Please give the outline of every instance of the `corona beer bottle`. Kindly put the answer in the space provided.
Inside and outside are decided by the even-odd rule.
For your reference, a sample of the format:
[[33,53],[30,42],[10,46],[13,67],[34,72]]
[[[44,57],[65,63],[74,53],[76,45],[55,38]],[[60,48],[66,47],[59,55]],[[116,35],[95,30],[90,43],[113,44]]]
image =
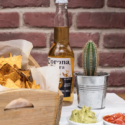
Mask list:
[[66,0],[56,0],[56,11],[54,23],[54,42],[49,52],[48,57],[48,65],[54,66],[58,61],[59,63],[60,75],[60,79],[59,88],[62,92],[64,95],[63,101],[63,105],[68,105],[72,104],[73,100],[73,93],[74,83],[73,85],[74,79],[74,54],[71,47],[70,48],[69,41],[69,25],[68,16],[67,5],[68,1]]

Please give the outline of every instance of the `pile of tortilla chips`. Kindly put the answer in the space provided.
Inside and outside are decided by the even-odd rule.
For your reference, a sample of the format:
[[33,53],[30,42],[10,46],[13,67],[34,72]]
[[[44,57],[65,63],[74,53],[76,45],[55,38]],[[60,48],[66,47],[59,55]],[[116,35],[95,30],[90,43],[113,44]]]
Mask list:
[[40,89],[40,85],[36,85],[34,80],[30,81],[30,71],[28,70],[23,70],[21,69],[22,61],[22,57],[21,55],[12,57],[11,53],[10,55],[11,56],[7,58],[1,57],[0,60],[0,84],[5,87],[15,89],[24,88],[39,89]]

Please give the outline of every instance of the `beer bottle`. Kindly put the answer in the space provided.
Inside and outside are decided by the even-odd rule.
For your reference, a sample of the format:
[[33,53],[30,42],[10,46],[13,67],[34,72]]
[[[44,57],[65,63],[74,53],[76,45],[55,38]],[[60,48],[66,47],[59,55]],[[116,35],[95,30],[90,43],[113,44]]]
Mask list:
[[56,0],[56,11],[54,23],[54,42],[49,52],[48,57],[48,64],[52,66],[54,66],[58,61],[59,63],[60,75],[60,79],[59,88],[62,92],[64,95],[63,101],[63,105],[68,105],[72,104],[73,100],[73,93],[74,83],[73,85],[74,79],[74,54],[71,47],[70,48],[69,41],[69,25],[68,14],[67,7],[68,1],[66,0]]

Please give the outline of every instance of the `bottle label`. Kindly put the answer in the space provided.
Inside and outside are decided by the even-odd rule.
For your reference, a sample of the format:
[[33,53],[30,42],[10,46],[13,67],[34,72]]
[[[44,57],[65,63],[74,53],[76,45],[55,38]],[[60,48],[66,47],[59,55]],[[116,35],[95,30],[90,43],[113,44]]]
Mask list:
[[48,60],[48,65],[51,66],[55,66],[56,63],[59,63],[60,75],[60,79],[59,88],[62,92],[64,95],[64,97],[70,97],[71,91],[72,77],[71,61],[71,59],[69,58],[53,58],[49,57]]

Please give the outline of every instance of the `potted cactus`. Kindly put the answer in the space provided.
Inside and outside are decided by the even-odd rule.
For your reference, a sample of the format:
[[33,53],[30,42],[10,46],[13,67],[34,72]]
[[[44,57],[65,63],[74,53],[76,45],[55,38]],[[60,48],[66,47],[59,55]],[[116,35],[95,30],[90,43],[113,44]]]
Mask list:
[[83,55],[82,59],[83,63],[84,74],[87,76],[96,76],[97,74],[97,68],[99,63],[99,59],[97,47],[94,42],[90,41],[86,44],[86,45],[83,50]]
[[98,51],[97,47],[93,41],[89,41],[85,46],[83,50],[82,58],[83,64],[84,73],[76,72],[75,74],[75,78],[77,86],[77,93],[78,103],[78,107],[82,108],[83,105],[87,106],[91,106],[92,109],[100,109],[105,108],[105,101],[107,86],[108,78],[109,74],[107,73],[101,72],[97,72],[97,70],[99,63],[99,58]]

